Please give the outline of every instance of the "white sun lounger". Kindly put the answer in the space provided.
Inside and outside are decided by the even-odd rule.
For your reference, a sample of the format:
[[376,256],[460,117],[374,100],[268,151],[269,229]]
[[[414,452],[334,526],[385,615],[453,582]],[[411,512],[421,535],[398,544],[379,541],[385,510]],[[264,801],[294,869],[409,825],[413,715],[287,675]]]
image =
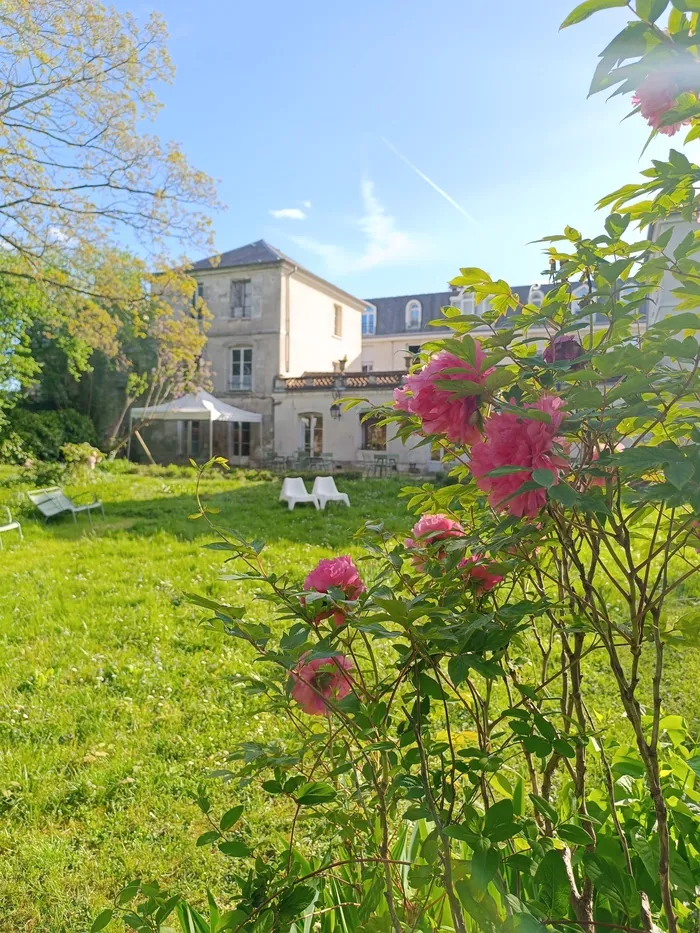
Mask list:
[[[91,523],[92,522],[91,513],[92,509],[100,509],[104,519],[104,509],[101,501],[96,498],[94,494],[88,493],[82,494],[74,500],[70,498],[58,487],[48,487],[43,489],[33,490],[27,493],[29,499],[47,520],[51,517],[67,512],[71,514],[75,524],[77,513],[86,512]],[[93,495],[92,501],[81,504],[78,499],[85,495]]]
[[349,498],[347,494],[339,492],[332,476],[317,476],[314,482],[312,493],[316,495],[320,504],[321,509],[325,509],[327,502],[344,502],[346,506],[350,506]]
[[286,501],[288,505],[288,510],[293,510],[297,503],[310,503],[314,504],[315,508],[319,510],[319,500],[315,494],[307,492],[303,479],[300,477],[289,477],[284,479],[280,495],[280,501]]
[[3,550],[2,533],[12,530],[18,530],[20,541],[23,540],[23,536],[20,524],[18,521],[12,519],[11,511],[6,505],[0,510],[5,513],[8,521],[0,526],[0,550]]

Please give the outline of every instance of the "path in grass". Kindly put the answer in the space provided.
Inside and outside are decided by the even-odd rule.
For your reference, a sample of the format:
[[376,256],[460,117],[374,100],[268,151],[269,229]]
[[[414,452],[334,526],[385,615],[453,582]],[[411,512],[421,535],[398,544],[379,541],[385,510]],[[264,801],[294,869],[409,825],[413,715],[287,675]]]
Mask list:
[[[187,521],[194,508],[194,481],[167,477],[103,476],[94,487],[105,502],[107,520],[74,527],[69,518],[44,527],[24,516],[25,545],[4,550],[0,583],[0,875],[0,930],[80,931],[123,881],[137,874],[201,894],[207,886],[225,884],[226,860],[194,844],[203,819],[188,796],[231,748],[242,739],[272,738],[277,724],[248,712],[246,699],[228,678],[250,668],[245,647],[197,627],[198,611],[182,600],[186,590],[251,604],[251,618],[262,618],[268,610],[240,583],[220,584],[221,554],[200,547],[211,538],[204,523]],[[301,506],[290,514],[277,501],[279,485],[220,479],[205,482],[205,496],[221,510],[219,520],[247,536],[267,539],[270,565],[302,578],[320,557],[355,551],[350,536],[365,519],[381,517],[397,528],[405,526],[405,506],[396,498],[401,484],[395,480],[339,483],[350,495],[353,508],[329,507],[325,513]],[[213,802],[231,800],[232,790],[210,781]],[[264,819],[254,829],[264,836]]]

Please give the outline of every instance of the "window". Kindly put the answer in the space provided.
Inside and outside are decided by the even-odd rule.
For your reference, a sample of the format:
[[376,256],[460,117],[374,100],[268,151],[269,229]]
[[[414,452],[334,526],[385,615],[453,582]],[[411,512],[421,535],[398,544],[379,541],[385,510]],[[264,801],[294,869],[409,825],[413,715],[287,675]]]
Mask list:
[[369,373],[373,372],[374,368],[374,362],[362,362],[362,373]]
[[530,287],[528,297],[528,304],[532,304],[539,308],[544,300],[544,294],[539,284],[535,283]]
[[452,306],[459,308],[463,314],[475,314],[475,297],[473,293],[470,293],[463,289],[452,301]]
[[362,336],[370,336],[375,334],[376,330],[376,308],[370,307],[362,311]]
[[362,436],[362,450],[386,451],[386,425],[378,424],[382,420],[382,416],[376,415],[372,415],[361,422]]
[[420,301],[413,299],[406,303],[405,313],[406,329],[409,330],[419,330],[421,326],[422,307]]
[[202,304],[205,298],[205,291],[204,284],[198,282],[193,292],[192,299],[192,306],[195,310],[197,314],[197,317],[200,321],[203,317]]
[[408,369],[417,362],[417,357],[421,350],[421,345],[408,345],[404,352],[404,356],[405,368]]
[[190,421],[190,454],[195,458],[200,452],[201,426],[201,421]]
[[250,457],[251,424],[246,422],[234,422],[232,426],[232,455],[237,458],[242,457]]
[[341,305],[335,304],[334,307],[334,336],[338,337],[342,337],[343,330],[342,326],[343,310]]
[[239,347],[231,349],[232,359],[230,389],[236,391],[252,391],[252,363],[253,353],[252,348],[244,348]]
[[250,318],[252,306],[252,284],[250,280],[233,280],[230,286],[230,296],[231,318]]
[[301,438],[301,447],[308,454],[312,456],[321,456],[323,449],[323,419],[320,414],[312,413],[300,415],[299,419]]

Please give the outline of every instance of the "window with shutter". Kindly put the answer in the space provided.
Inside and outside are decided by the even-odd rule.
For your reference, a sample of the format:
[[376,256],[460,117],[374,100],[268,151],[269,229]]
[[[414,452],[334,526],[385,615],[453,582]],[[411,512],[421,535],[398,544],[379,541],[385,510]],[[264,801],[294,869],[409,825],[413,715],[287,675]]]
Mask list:
[[234,318],[250,318],[252,307],[252,284],[250,280],[235,280],[231,282],[230,294],[231,298],[231,316]]

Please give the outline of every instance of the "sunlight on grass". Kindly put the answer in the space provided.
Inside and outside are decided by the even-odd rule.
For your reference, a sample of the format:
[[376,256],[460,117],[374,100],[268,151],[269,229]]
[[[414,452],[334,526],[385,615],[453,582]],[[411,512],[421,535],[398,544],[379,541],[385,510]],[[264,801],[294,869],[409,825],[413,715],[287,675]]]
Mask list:
[[[194,846],[204,820],[189,796],[236,743],[246,738],[271,737],[280,725],[246,708],[251,702],[230,684],[230,676],[249,670],[251,658],[245,647],[198,628],[201,612],[182,599],[188,589],[250,606],[250,619],[266,617],[270,610],[240,583],[220,583],[221,555],[201,548],[212,536],[204,523],[187,520],[195,509],[194,480],[164,477],[102,476],[93,487],[105,503],[107,521],[59,519],[44,527],[27,510],[19,515],[27,539],[21,547],[5,538],[0,589],[0,814],[0,856],[4,866],[0,883],[0,928],[9,929],[79,930],[125,880],[137,871],[202,895],[202,878],[221,883],[228,866],[214,852]],[[330,506],[324,513],[302,506],[290,513],[278,502],[279,484],[219,478],[204,482],[206,501],[221,510],[217,520],[245,535],[265,537],[269,565],[301,579],[320,557],[340,552],[359,553],[350,536],[365,519],[381,517],[398,529],[407,523],[397,481],[339,482],[351,497],[352,509]],[[217,781],[209,781],[212,800],[224,800],[228,790]],[[255,828],[260,841],[275,814],[266,814]],[[3,488],[2,501],[11,502],[16,490]]]

